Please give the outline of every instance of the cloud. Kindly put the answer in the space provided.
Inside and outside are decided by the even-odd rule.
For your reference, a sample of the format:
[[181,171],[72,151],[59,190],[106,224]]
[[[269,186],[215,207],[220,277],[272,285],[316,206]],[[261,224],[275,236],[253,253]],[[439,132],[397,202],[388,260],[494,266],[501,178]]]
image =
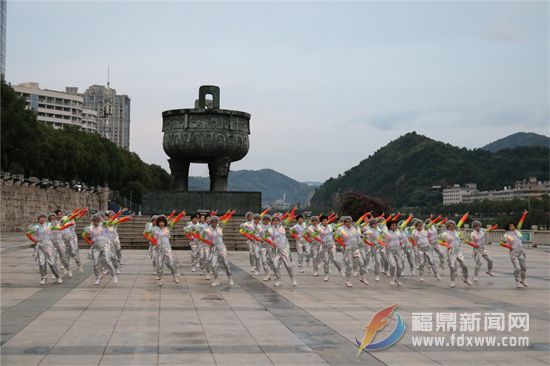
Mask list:
[[512,105],[488,104],[479,106],[467,107],[460,107],[454,106],[422,110],[408,110],[368,116],[358,116],[351,119],[348,123],[355,124],[365,124],[384,131],[417,128],[466,127],[492,126],[496,127],[501,126],[536,127],[547,126],[549,119],[549,110],[547,106],[535,105]]

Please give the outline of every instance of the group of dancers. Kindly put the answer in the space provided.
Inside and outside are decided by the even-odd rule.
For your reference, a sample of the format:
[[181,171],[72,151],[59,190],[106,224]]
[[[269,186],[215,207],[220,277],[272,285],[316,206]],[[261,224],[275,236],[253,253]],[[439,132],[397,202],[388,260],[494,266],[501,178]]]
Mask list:
[[[73,272],[70,267],[71,259],[74,261],[79,272],[84,272],[80,256],[76,231],[76,221],[83,218],[88,212],[88,208],[79,208],[63,213],[61,209],[49,214],[41,213],[37,215],[37,222],[29,226],[26,236],[32,241],[34,249],[33,255],[38,263],[41,279],[39,284],[44,285],[47,280],[47,268],[49,268],[57,283],[62,284],[64,276],[73,277]],[[131,219],[131,215],[122,217],[123,209],[115,213],[109,210],[92,215],[90,224],[85,227],[82,237],[90,246],[89,258],[93,259],[93,265],[95,277],[95,284],[99,285],[104,275],[110,274],[114,283],[118,282],[117,274],[119,274],[122,263],[122,253],[120,241],[117,230],[118,225]],[[61,264],[61,270],[58,266],[59,260]]]
[[[493,276],[493,263],[487,247],[487,232],[496,229],[496,225],[485,229],[478,220],[472,222],[472,231],[465,236],[461,228],[468,218],[467,213],[457,222],[438,217],[419,220],[410,215],[404,220],[398,221],[400,214],[374,217],[367,212],[355,221],[349,216],[323,215],[310,217],[308,224],[302,215],[295,215],[295,209],[287,213],[268,215],[269,209],[261,213],[247,212],[239,231],[248,245],[251,271],[257,277],[263,269],[265,282],[273,279],[275,287],[281,286],[281,274],[283,265],[293,286],[297,286],[294,267],[302,274],[306,264],[312,264],[314,277],[318,277],[321,263],[325,281],[329,281],[331,263],[345,279],[345,286],[352,287],[352,278],[357,277],[362,284],[368,285],[369,269],[374,271],[375,281],[380,281],[381,275],[389,276],[391,286],[400,287],[406,261],[412,274],[424,282],[424,275],[429,271],[439,282],[442,271],[449,267],[450,287],[454,287],[459,266],[465,284],[472,286],[463,249],[465,243],[473,248],[474,270],[473,281],[477,282],[484,260],[487,264],[487,275]],[[75,223],[87,214],[88,209],[76,209],[64,215],[60,209],[50,215],[40,214],[37,218],[38,222],[30,226],[27,236],[33,242],[41,276],[41,284],[46,284],[48,267],[59,284],[64,274],[72,278],[70,263],[73,258],[78,269],[82,273]],[[224,268],[229,286],[234,285],[228,253],[223,238],[223,228],[236,211],[229,211],[219,218],[214,211],[209,214],[193,214],[183,230],[191,248],[191,272],[201,271],[213,286],[220,286],[219,269],[220,265]],[[94,214],[89,225],[85,227],[83,237],[91,246],[89,256],[93,261],[96,286],[105,274],[111,274],[113,283],[117,283],[122,263],[122,252],[117,230],[118,225],[131,219],[131,216],[122,216],[122,212],[108,211]],[[161,286],[165,265],[170,271],[175,283],[179,283],[180,275],[170,242],[171,232],[185,215],[184,210],[178,214],[174,211],[169,215],[154,215],[146,226],[143,235],[148,240],[154,275]],[[499,244],[509,250],[517,288],[526,287],[526,257],[522,242],[521,228],[528,211],[524,212],[518,224],[509,223]],[[291,252],[288,237],[295,241],[296,253]],[[58,269],[58,257],[62,265],[63,275]]]

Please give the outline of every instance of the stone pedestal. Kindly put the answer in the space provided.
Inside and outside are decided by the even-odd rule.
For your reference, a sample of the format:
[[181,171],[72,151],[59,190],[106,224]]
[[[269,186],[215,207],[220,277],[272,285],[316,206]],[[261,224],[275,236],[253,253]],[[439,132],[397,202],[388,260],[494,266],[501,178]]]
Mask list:
[[169,214],[173,209],[186,210],[188,214],[192,214],[200,210],[218,210],[218,212],[223,213],[230,209],[236,209],[236,215],[243,215],[248,211],[257,212],[261,212],[261,192],[242,192],[188,191],[175,190],[171,191],[145,191],[142,197],[142,214]]

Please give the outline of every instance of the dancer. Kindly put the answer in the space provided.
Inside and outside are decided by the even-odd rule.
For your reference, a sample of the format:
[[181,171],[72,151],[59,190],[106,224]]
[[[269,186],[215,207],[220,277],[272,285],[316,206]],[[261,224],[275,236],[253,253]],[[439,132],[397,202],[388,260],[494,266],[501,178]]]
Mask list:
[[[210,280],[211,266],[210,267],[211,257],[211,245],[207,244],[200,240],[199,247],[199,264],[202,272],[205,276],[205,280]],[[199,219],[200,225],[195,228],[198,230],[194,233],[198,240],[200,236],[203,235],[204,231],[209,225],[210,217],[205,215],[201,215]]]
[[273,264],[273,248],[268,242],[263,239],[269,235],[268,233],[270,229],[271,216],[269,214],[265,214],[262,218],[262,222],[256,227],[257,237],[261,240],[258,244],[260,251],[261,260],[263,267],[265,275],[266,275],[263,279],[263,281],[269,281],[275,272]]
[[340,219],[344,224],[338,228],[336,233],[337,239],[345,247],[343,258],[345,267],[346,283],[346,287],[352,287],[351,278],[353,266],[355,261],[360,273],[360,281],[366,285],[368,285],[368,281],[365,276],[364,262],[359,249],[359,245],[362,245],[362,241],[359,229],[352,225],[352,218],[349,216],[344,216]]
[[[65,243],[63,240],[63,235],[61,230],[51,230],[51,239],[55,249],[55,252],[57,252],[57,256],[53,258],[57,268],[57,258],[59,258],[61,262],[66,275],[69,277],[73,276],[72,272],[69,266],[69,258],[66,247]],[[61,222],[62,214],[61,210],[56,210],[56,212],[48,215],[48,221],[51,223],[52,227],[61,226]]]
[[466,265],[462,249],[461,242],[462,242],[460,233],[456,231],[457,226],[455,221],[449,219],[446,223],[446,230],[441,234],[439,243],[447,247],[447,256],[450,272],[450,287],[454,289],[457,269],[457,264],[461,266],[463,277],[463,282],[470,286],[472,284],[468,279],[468,269]]
[[123,265],[122,258],[122,253],[120,240],[117,229],[118,222],[116,221],[125,210],[126,209],[120,209],[116,214],[111,210],[107,210],[105,214],[107,219],[104,224],[110,232],[110,240],[112,247],[113,245],[112,251],[115,255],[113,262],[118,270],[118,265]]
[[61,225],[71,224],[66,229],[62,231],[62,238],[65,244],[69,258],[73,258],[77,266],[79,272],[83,272],[83,268],[82,263],[80,257],[78,245],[78,238],[76,232],[76,222],[81,218],[89,211],[85,208],[81,209],[75,209],[73,212],[67,211],[65,216],[61,218]]
[[410,272],[413,276],[416,275],[415,264],[416,259],[415,256],[415,251],[416,251],[414,246],[409,239],[412,233],[409,227],[408,228],[406,220],[401,220],[398,224],[398,231],[400,235],[401,245],[404,255],[407,260],[408,264],[409,264]]
[[476,220],[472,222],[473,231],[471,233],[471,243],[467,243],[473,247],[473,254],[475,262],[475,266],[473,280],[478,283],[478,275],[480,270],[482,266],[482,258],[487,262],[487,272],[486,272],[489,276],[494,277],[494,274],[492,273],[493,263],[486,246],[487,243],[486,232],[497,227],[496,226],[491,228],[487,230],[481,228],[481,222]]
[[153,230],[157,225],[157,221],[158,215],[152,215],[150,221],[150,222],[146,224],[143,234],[147,240],[149,244],[148,252],[152,261],[153,271],[153,275],[157,275],[158,261],[158,253],[157,246],[154,244],[152,239],[153,235]]
[[426,219],[425,224],[426,230],[428,234],[428,239],[434,251],[438,256],[440,269],[444,270],[446,269],[445,264],[446,256],[445,252],[441,247],[438,240],[439,234],[437,229],[438,225],[430,219]]
[[524,221],[528,211],[524,211],[522,216],[517,226],[513,223],[509,223],[506,227],[506,231],[503,237],[500,245],[509,249],[510,258],[513,266],[514,276],[517,288],[528,287],[526,280],[526,272],[527,268],[526,263],[526,255],[521,238],[523,237],[521,230]]
[[37,216],[38,223],[30,225],[26,235],[34,244],[37,255],[37,259],[41,276],[40,285],[45,285],[47,278],[47,268],[48,266],[55,277],[58,284],[63,282],[61,277],[55,265],[53,256],[55,248],[53,244],[51,235],[54,228],[52,224],[48,222],[45,214],[41,213]]
[[103,276],[102,272],[102,268],[104,268],[111,274],[113,283],[117,284],[118,280],[112,260],[113,256],[111,252],[109,233],[101,221],[102,217],[99,213],[92,216],[92,223],[84,229],[83,239],[91,245],[91,250],[94,266],[94,273],[96,278],[95,285],[99,285]]
[[297,286],[297,283],[294,277],[293,270],[290,260],[290,248],[288,240],[286,236],[286,231],[283,225],[281,225],[281,220],[276,214],[271,221],[271,226],[267,232],[267,238],[264,238],[274,247],[273,256],[273,265],[275,277],[275,281],[274,286],[276,287],[280,286],[281,272],[281,262],[285,267],[291,280],[293,286]]
[[368,253],[374,263],[375,281],[380,281],[380,271],[381,261],[386,259],[383,256],[382,250],[385,249],[379,244],[377,240],[380,235],[381,231],[378,225],[378,221],[376,218],[372,218],[368,221],[368,225],[365,226],[363,230],[363,234],[365,242],[371,247]]
[[334,240],[333,235],[334,230],[331,224],[328,223],[328,216],[320,216],[321,223],[320,228],[321,248],[321,255],[323,262],[323,268],[325,276],[324,281],[329,281],[329,265],[331,261],[337,269],[340,274],[342,274],[342,267],[340,263],[335,259],[336,253],[336,249]]
[[304,273],[303,265],[304,257],[307,258],[311,256],[310,248],[308,243],[304,237],[307,227],[301,214],[296,217],[296,224],[290,228],[292,237],[294,237],[298,259],[298,267],[300,273]]
[[309,250],[313,263],[313,276],[316,277],[318,276],[318,272],[319,266],[321,259],[320,249],[321,245],[321,240],[319,237],[320,232],[319,221],[319,216],[312,216],[310,220],[311,224],[307,229],[303,235],[304,238],[310,242],[309,246]]
[[203,236],[198,238],[207,245],[211,246],[211,252],[210,265],[214,276],[214,280],[210,285],[214,287],[219,286],[218,268],[220,263],[224,266],[228,280],[230,286],[234,285],[231,272],[227,249],[223,241],[223,231],[217,216],[212,216],[210,219],[210,223],[209,227],[205,228],[203,232]]
[[184,230],[189,240],[191,251],[191,271],[194,272],[200,268],[200,242],[194,234],[202,232],[203,226],[199,220],[199,214],[194,214],[191,218],[191,222],[188,223]]
[[415,245],[418,256],[419,265],[418,268],[418,273],[420,277],[420,281],[423,282],[424,280],[424,270],[427,265],[431,268],[434,275],[437,280],[441,280],[441,277],[438,273],[437,268],[434,262],[433,254],[433,249],[428,238],[428,233],[425,229],[422,220],[415,220],[413,223],[415,229],[414,229],[410,238],[411,242]]
[[173,257],[172,248],[170,244],[170,232],[171,230],[179,220],[173,219],[169,223],[165,215],[160,215],[157,219],[157,226],[154,227],[152,233],[153,244],[157,246],[158,253],[157,268],[157,279],[159,280],[158,285],[163,286],[162,280],[164,265],[168,267],[172,274],[175,284],[179,283],[179,275],[176,264]]
[[[257,251],[256,250],[256,243],[248,238],[246,242],[249,250],[249,261],[251,269],[255,276],[259,274],[259,259],[256,255]],[[254,214],[248,210],[245,215],[246,221],[239,226],[248,233],[254,233]]]
[[396,221],[390,221],[387,224],[387,231],[384,231],[381,235],[381,240],[380,244],[385,247],[389,257],[389,269],[392,279],[390,285],[400,287],[402,284],[400,280],[402,275],[404,266],[403,251],[401,244],[402,239],[401,234],[398,230]]

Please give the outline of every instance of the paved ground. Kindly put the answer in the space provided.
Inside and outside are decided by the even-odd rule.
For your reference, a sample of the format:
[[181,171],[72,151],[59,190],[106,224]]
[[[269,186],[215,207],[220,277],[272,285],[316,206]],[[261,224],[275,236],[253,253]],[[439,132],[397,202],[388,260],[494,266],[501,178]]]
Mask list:
[[[298,276],[299,287],[293,288],[285,275],[282,287],[277,288],[249,275],[246,252],[231,252],[235,285],[212,288],[204,277],[189,271],[189,252],[176,252],[184,275],[178,286],[166,277],[165,286],[159,288],[151,273],[150,261],[145,251],[124,251],[125,263],[119,283],[115,285],[107,279],[99,286],[94,286],[90,261],[86,260],[85,271],[59,285],[49,284],[41,289],[37,268],[23,234],[2,234],[1,245],[1,354],[1,365],[166,365],[173,364],[260,365],[281,364],[292,365],[353,364],[376,365],[546,365],[550,363],[549,269],[550,252],[543,249],[528,249],[528,289],[516,289],[512,278],[510,261],[504,248],[492,247],[497,277],[482,276],[479,283],[469,288],[460,282],[455,289],[449,289],[447,274],[441,283],[428,276],[424,284],[407,274],[400,289],[391,288],[386,277],[376,284],[370,275],[371,285],[366,287],[355,280],[353,289],[344,288],[344,278],[337,276],[334,268],[330,282],[311,277],[311,267]],[[529,330],[474,332],[465,335],[508,336],[529,336],[529,347],[413,346],[413,336],[450,336],[452,333],[413,331],[412,312],[443,312],[460,314],[469,312],[488,313],[530,313]],[[362,338],[363,329],[373,314],[391,304],[399,304],[397,311],[406,322],[407,331],[400,341],[388,349],[364,353],[358,359],[354,337]],[[374,340],[385,338],[393,328],[394,320]]]

